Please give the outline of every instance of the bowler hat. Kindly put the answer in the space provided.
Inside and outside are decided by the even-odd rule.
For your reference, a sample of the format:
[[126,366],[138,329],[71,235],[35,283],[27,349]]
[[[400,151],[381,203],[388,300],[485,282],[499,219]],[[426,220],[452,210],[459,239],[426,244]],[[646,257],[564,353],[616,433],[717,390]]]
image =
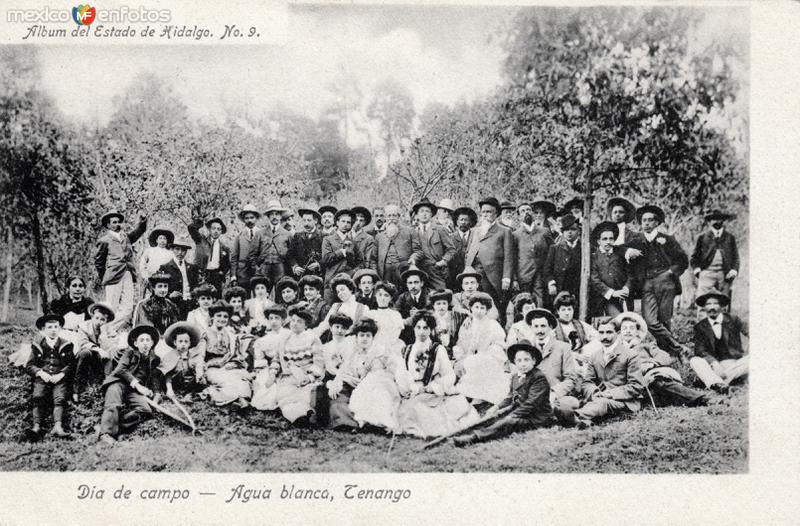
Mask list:
[[628,223],[632,222],[636,216],[636,207],[632,202],[620,196],[616,196],[609,199],[606,204],[606,214],[610,219],[613,208],[617,206],[622,206],[625,210],[625,216],[624,221]]
[[525,319],[526,324],[530,325],[533,319],[543,317],[547,320],[548,324],[551,328],[555,328],[557,326],[557,322],[556,318],[549,310],[541,308],[535,308],[530,311],[526,314]]
[[323,213],[329,212],[334,215],[338,212],[337,208],[331,205],[324,205],[319,208],[318,211],[320,218]]
[[468,277],[472,277],[476,278],[480,283],[481,279],[481,275],[471,266],[466,266],[462,272],[456,276],[456,282],[460,284],[464,278]]
[[106,314],[107,318],[107,322],[112,322],[115,318],[115,314],[113,309],[108,303],[102,302],[96,302],[87,307],[87,312],[91,317],[96,310],[101,310]]
[[373,283],[377,283],[380,279],[380,278],[376,271],[372,269],[368,268],[364,268],[356,271],[353,276],[353,280],[357,286],[360,284],[360,280],[365,276],[371,276],[373,279]]
[[369,210],[362,206],[357,206],[350,208],[353,215],[353,219],[355,222],[355,214],[363,214],[365,218],[364,226],[370,224],[372,220],[372,216]]
[[261,213],[255,205],[251,204],[246,204],[238,214],[240,220],[244,221],[244,215],[248,213],[252,213],[256,215],[256,219],[261,217]]
[[173,277],[168,273],[160,270],[153,274],[148,277],[148,282],[153,286],[159,283],[169,283]]
[[457,220],[460,215],[467,215],[470,219],[472,226],[475,226],[477,223],[477,214],[472,208],[468,207],[458,207],[453,213],[453,217]]
[[521,339],[516,343],[509,346],[507,350],[507,356],[509,361],[513,363],[517,353],[522,351],[530,353],[535,363],[534,367],[541,363],[542,359],[541,352],[526,339]]
[[321,292],[324,288],[324,283],[323,279],[319,276],[312,274],[306,274],[299,280],[298,285],[298,289],[303,289],[306,285],[311,286],[315,288]]
[[556,215],[557,207],[552,201],[547,200],[543,198],[540,198],[530,203],[531,208],[535,210],[537,208],[541,209],[547,217],[552,217]]
[[560,217],[560,226],[562,232],[571,228],[577,223],[579,227],[580,223],[576,217],[570,213],[567,213]]
[[210,219],[205,223],[206,228],[210,229],[211,225],[215,223],[219,224],[221,226],[222,234],[224,234],[227,232],[227,228],[225,223],[223,222],[221,218],[217,217],[214,217]]
[[358,288],[352,278],[346,273],[342,272],[334,276],[331,280],[330,286],[331,290],[335,291],[338,285],[343,284],[347,286],[354,294]]
[[602,233],[606,231],[611,231],[613,234],[615,240],[619,234],[619,229],[616,223],[609,221],[604,221],[595,226],[591,234],[592,243],[595,244],[599,238]]
[[167,241],[166,246],[169,247],[173,243],[174,239],[174,233],[169,229],[165,227],[160,227],[153,229],[148,237],[148,244],[152,247],[157,246],[157,240],[158,236],[163,235],[166,237]]
[[188,333],[190,338],[190,347],[194,347],[198,345],[200,338],[200,333],[193,323],[184,321],[180,321],[172,324],[166,329],[163,338],[165,343],[170,347],[174,347],[174,343],[175,333],[179,331],[183,332],[184,331]]
[[415,275],[419,276],[423,282],[427,282],[428,278],[428,274],[414,265],[412,265],[401,274],[401,279],[404,284],[410,276]]
[[645,213],[651,213],[655,215],[656,219],[659,223],[663,223],[665,218],[665,213],[659,206],[648,204],[641,207],[636,210],[636,216],[637,220],[641,223],[642,217]]
[[268,200],[266,209],[264,212],[265,216],[273,212],[280,212],[282,213],[287,211],[281,204],[278,199]]
[[192,244],[188,237],[184,236],[181,236],[175,239],[170,244],[170,248],[178,247],[182,247],[188,250],[193,248]]
[[435,302],[443,300],[450,304],[452,300],[453,294],[452,290],[446,289],[431,292],[429,295],[429,302],[432,306]]
[[729,304],[730,300],[727,295],[719,291],[715,290],[712,290],[697,297],[695,302],[699,307],[704,307],[708,299],[715,298],[719,301],[720,305],[724,307]]
[[212,304],[209,308],[209,316],[213,318],[215,314],[219,312],[227,312],[229,316],[232,315],[233,310],[231,306],[227,302],[223,300],[219,300]]
[[426,196],[412,206],[412,213],[416,215],[420,207],[428,207],[431,211],[432,214],[436,214],[437,208]]
[[479,207],[486,205],[494,207],[498,215],[502,212],[502,208],[500,204],[496,198],[492,197],[488,197],[479,201]]
[[713,209],[705,215],[705,221],[720,220],[724,220],[722,221],[733,219],[734,216],[731,214],[723,212],[719,209]]
[[65,321],[64,317],[54,313],[48,313],[38,318],[35,323],[37,329],[42,330],[46,323],[52,321],[57,321],[60,327],[64,326]]
[[159,341],[160,337],[158,330],[154,326],[148,325],[138,325],[129,332],[127,336],[127,340],[129,347],[134,348],[134,344],[139,335],[144,334],[149,334],[153,341],[153,347],[155,347],[155,344]]
[[298,209],[298,216],[302,218],[305,215],[311,215],[316,219],[314,220],[319,221],[321,218],[321,213],[313,209],[301,208],[302,209]]
[[338,220],[342,215],[346,215],[350,216],[351,220],[354,218],[353,212],[351,210],[347,209],[339,209],[341,210],[337,210],[334,214],[334,220],[338,222]]
[[120,221],[120,222],[124,221],[124,217],[119,211],[113,210],[108,212],[102,216],[100,222],[102,226],[106,226],[107,222],[113,217],[117,217]]
[[438,209],[444,209],[452,213],[454,210],[454,205],[453,201],[449,198],[445,198],[440,200],[439,204],[437,206]]

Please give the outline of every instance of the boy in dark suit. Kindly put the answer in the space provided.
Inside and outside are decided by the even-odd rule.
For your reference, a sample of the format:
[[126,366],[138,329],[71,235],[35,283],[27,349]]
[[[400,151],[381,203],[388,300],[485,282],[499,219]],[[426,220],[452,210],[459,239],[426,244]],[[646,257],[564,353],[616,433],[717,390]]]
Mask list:
[[157,272],[169,275],[168,283],[169,287],[168,298],[178,307],[181,318],[185,320],[188,313],[194,307],[191,292],[199,283],[199,270],[197,266],[187,262],[185,258],[188,251],[192,248],[189,240],[184,237],[174,240],[171,246],[174,256],[172,260],[162,265]]
[[508,360],[513,362],[517,369],[517,373],[513,375],[509,395],[497,406],[490,409],[488,415],[510,405],[514,407],[511,412],[487,427],[477,429],[468,434],[454,438],[454,444],[459,447],[506,436],[514,432],[546,426],[553,422],[550,404],[550,386],[544,373],[537,367],[542,359],[541,353],[527,340],[522,340],[507,349]]
[[208,231],[208,236],[204,236],[199,230],[203,225],[202,219],[196,218],[188,227],[189,233],[195,244],[194,263],[199,272],[199,281],[209,283],[216,288],[215,298],[219,299],[227,276],[230,270],[230,250],[221,240],[221,236],[227,232],[226,226],[220,218],[215,217],[205,222],[205,226]]
[[594,316],[616,316],[626,309],[625,303],[632,289],[632,278],[629,273],[628,265],[624,257],[624,249],[613,244],[618,235],[618,228],[615,223],[607,221],[599,224],[592,232],[592,242],[597,245],[597,250],[592,254],[590,279],[591,291],[590,302]]
[[732,218],[730,214],[723,213],[719,210],[714,210],[705,216],[705,220],[710,224],[709,230],[701,234],[698,238],[693,252],[690,258],[690,263],[697,281],[697,298],[712,290],[718,291],[730,298],[731,284],[738,274],[740,262],[738,250],[735,237],[724,229],[724,222]]
[[287,255],[288,265],[297,280],[309,275],[322,276],[321,257],[323,236],[318,226],[320,215],[317,211],[309,209],[298,209],[298,215],[302,218],[303,230],[295,233],[290,240],[288,256]]

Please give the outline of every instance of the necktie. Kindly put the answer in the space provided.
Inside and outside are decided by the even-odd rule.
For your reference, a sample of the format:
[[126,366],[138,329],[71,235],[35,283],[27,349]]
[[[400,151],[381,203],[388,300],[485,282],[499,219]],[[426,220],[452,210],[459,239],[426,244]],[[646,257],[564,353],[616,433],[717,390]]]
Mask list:
[[248,229],[249,235],[249,240],[252,240],[253,238],[253,231],[252,229]]

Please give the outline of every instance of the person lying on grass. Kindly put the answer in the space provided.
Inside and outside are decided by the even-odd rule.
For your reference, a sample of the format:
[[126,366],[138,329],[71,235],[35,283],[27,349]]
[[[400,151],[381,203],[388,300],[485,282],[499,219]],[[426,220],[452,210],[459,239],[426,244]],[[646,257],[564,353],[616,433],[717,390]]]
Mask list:
[[128,335],[128,348],[123,353],[116,365],[103,382],[104,396],[104,404],[99,433],[99,440],[112,446],[120,432],[130,432],[141,422],[152,417],[152,411],[146,398],[159,401],[162,379],[158,367],[160,360],[153,350],[159,339],[159,333],[155,327],[147,325],[138,325],[132,329]]
[[26,364],[26,370],[33,378],[32,407],[32,426],[27,433],[29,440],[36,440],[40,438],[44,407],[51,400],[53,408],[53,423],[52,434],[63,439],[70,436],[63,428],[64,411],[72,378],[73,344],[57,336],[64,323],[64,318],[56,314],[47,314],[36,320],[36,326],[41,332],[41,338],[32,343],[30,356]]
[[544,373],[537,367],[542,361],[541,353],[527,340],[523,340],[510,346],[507,351],[508,358],[515,366],[517,372],[513,375],[508,396],[499,404],[489,409],[486,416],[496,414],[499,410],[509,406],[513,407],[509,413],[487,427],[476,429],[469,433],[454,439],[456,447],[462,447],[475,443],[506,436],[511,433],[550,425],[553,419],[550,403],[550,386]]

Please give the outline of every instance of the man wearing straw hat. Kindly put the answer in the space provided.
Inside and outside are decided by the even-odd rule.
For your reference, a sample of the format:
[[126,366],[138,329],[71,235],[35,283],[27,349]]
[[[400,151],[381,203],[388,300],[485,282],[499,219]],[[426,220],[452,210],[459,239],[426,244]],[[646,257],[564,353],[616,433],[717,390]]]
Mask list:
[[738,250],[735,237],[724,228],[724,222],[731,219],[732,215],[716,209],[705,215],[705,219],[709,224],[709,230],[701,234],[698,238],[693,252],[690,258],[690,262],[694,275],[697,279],[697,289],[696,293],[698,297],[712,290],[717,290],[730,297],[731,293],[731,285],[738,274],[740,262]]
[[134,307],[134,286],[136,275],[136,266],[133,260],[134,254],[132,245],[143,235],[147,227],[147,219],[144,214],[140,214],[139,223],[135,229],[127,233],[121,231],[122,223],[124,219],[123,215],[116,211],[110,211],[101,217],[101,224],[106,230],[97,241],[94,263],[101,283],[104,288],[106,303],[110,304],[117,316],[116,326],[126,323]]
[[269,277],[272,283],[277,283],[286,273],[286,265],[291,234],[281,226],[281,221],[286,211],[278,200],[270,200],[265,211],[269,224],[266,228],[262,229],[260,235],[260,245],[255,268],[261,269],[258,274]]
[[244,228],[234,240],[231,249],[231,285],[239,284],[246,286],[252,276],[258,273],[257,261],[259,256],[261,235],[260,237],[260,228],[256,225],[262,213],[254,205],[248,204],[239,212],[238,217],[244,224]]
[[222,242],[221,237],[228,231],[225,223],[218,217],[214,217],[205,222],[205,226],[208,232],[208,237],[199,232],[203,222],[201,218],[196,218],[188,227],[188,231],[195,244],[194,263],[198,268],[200,273],[200,281],[207,282],[216,288],[215,297],[219,299],[227,276],[230,270],[230,249]]

